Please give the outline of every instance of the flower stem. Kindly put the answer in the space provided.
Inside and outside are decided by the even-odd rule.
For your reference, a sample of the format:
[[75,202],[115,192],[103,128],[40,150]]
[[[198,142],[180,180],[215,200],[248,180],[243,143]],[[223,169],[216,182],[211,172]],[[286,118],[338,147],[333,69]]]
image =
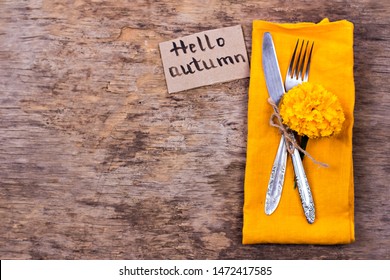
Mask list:
[[[309,137],[305,135],[306,136],[303,136],[301,137],[300,146],[303,150],[306,150],[307,142],[308,144]],[[305,155],[304,153],[300,152],[301,159],[303,160],[303,159]]]
[[[305,135],[300,137],[300,147],[304,150],[306,150],[306,148],[309,138],[309,137]],[[305,155],[305,154],[300,151],[299,153],[300,153],[301,160],[303,160]],[[294,181],[294,189],[296,189],[297,185],[297,183],[295,179]]]

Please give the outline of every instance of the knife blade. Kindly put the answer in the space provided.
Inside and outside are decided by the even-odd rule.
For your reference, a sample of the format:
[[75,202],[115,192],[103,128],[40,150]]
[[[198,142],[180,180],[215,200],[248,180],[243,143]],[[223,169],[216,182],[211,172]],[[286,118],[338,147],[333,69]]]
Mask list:
[[[276,53],[272,37],[269,32],[265,32],[263,36],[262,61],[264,74],[269,95],[277,105],[280,101],[285,91],[280,71]],[[286,160],[282,157],[288,154],[282,151],[282,156],[275,159],[272,170],[266,196],[265,207],[265,213],[270,216],[276,209],[280,201],[283,189]],[[310,189],[298,150],[294,148],[293,154],[291,155],[297,184],[305,216],[307,220],[310,224],[314,222],[315,218],[315,210],[314,203]],[[286,149],[284,136],[282,136],[282,140],[279,145],[278,149]],[[295,140],[294,134],[291,132],[291,137]]]
[[274,45],[272,37],[269,32],[265,32],[263,39],[263,47],[262,58],[263,68],[266,80],[266,83],[270,97],[272,98],[276,105],[278,105],[281,99],[285,92],[285,90],[281,76],[279,65]]

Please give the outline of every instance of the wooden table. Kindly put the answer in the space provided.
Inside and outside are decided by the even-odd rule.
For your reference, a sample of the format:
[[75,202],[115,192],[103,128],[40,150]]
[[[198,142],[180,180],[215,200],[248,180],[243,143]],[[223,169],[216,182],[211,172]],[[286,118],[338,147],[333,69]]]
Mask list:
[[[389,259],[390,238],[389,159],[389,122],[390,90],[389,82],[390,6],[387,0],[329,1],[315,1],[303,3],[299,1],[176,1],[58,1],[17,1],[3,0],[0,4],[0,259]],[[355,23],[355,72],[356,94],[354,144],[356,242],[350,245],[328,246],[302,245],[241,245],[244,172],[246,158],[248,78],[173,94],[167,94],[158,43],[196,32],[241,24],[250,56],[252,21],[256,19],[278,22],[319,21],[326,16],[331,20],[347,19]]]

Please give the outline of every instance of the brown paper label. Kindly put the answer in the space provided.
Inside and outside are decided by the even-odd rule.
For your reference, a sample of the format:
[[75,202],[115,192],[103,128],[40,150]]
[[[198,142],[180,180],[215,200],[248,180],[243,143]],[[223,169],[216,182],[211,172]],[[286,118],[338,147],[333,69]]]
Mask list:
[[197,87],[249,77],[249,63],[241,25],[234,26],[202,32],[165,42],[159,44],[164,70],[167,85],[169,94]]

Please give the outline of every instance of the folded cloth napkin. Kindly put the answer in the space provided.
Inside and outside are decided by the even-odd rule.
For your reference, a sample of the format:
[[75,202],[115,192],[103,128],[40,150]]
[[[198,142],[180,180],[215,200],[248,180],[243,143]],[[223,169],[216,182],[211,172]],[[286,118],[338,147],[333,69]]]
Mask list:
[[[248,135],[244,193],[244,203],[243,244],[268,243],[312,244],[346,244],[354,241],[354,194],[352,144],[353,116],[355,93],[353,74],[353,24],[345,20],[331,22],[325,19],[319,23],[277,24],[258,20],[253,22],[252,41],[252,50],[248,109]],[[292,53],[298,38],[315,42],[313,51],[309,78],[309,82],[321,84],[329,91],[337,95],[342,106],[346,119],[341,133],[330,138],[310,139],[305,150],[318,161],[327,163],[330,167],[323,167],[316,164],[307,157],[303,161],[304,166],[315,204],[316,220],[312,225],[307,222],[303,211],[298,191],[294,186],[294,176],[291,159],[288,159],[284,187],[279,205],[273,214],[268,216],[264,212],[265,198],[272,166],[280,139],[280,132],[268,124],[273,110],[267,101],[269,97],[262,67],[262,43],[264,31],[272,34],[283,80],[284,79]]]

